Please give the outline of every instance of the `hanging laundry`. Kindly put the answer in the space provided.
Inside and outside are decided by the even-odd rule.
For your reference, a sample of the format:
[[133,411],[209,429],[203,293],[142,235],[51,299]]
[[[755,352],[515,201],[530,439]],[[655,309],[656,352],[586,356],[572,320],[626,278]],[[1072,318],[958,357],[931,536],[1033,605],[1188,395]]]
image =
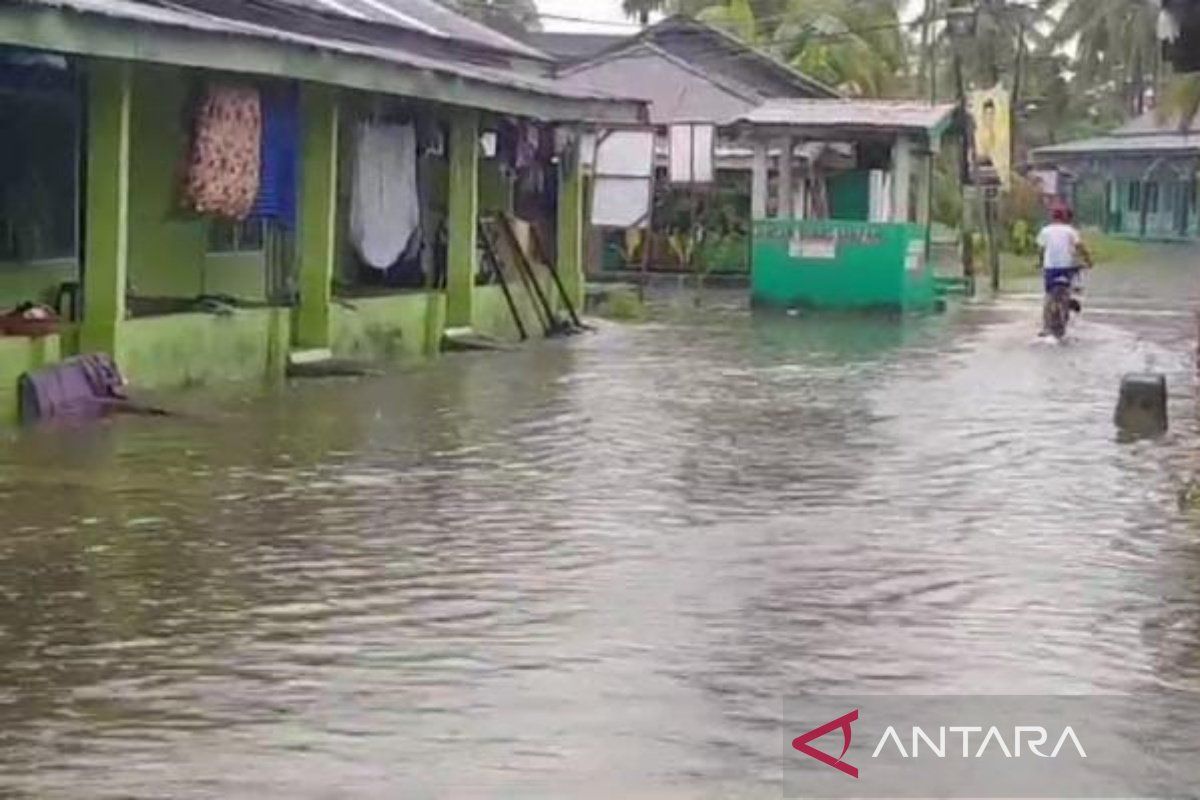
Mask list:
[[516,145],[515,166],[517,170],[524,170],[533,166],[538,160],[541,141],[540,129],[535,124],[522,121],[519,125]]
[[186,195],[192,209],[199,213],[210,214],[237,220],[245,219],[251,212],[260,188],[262,119],[259,92],[253,88],[215,85],[208,88],[196,118],[186,186]]
[[293,86],[264,93],[262,99],[262,133],[260,183],[258,195],[251,213],[251,217],[276,221],[289,230],[295,228],[298,159],[299,153],[299,119],[298,96]]
[[417,137],[415,128],[410,125],[380,124],[368,122],[358,126],[355,145],[350,227],[351,241],[363,262],[375,269],[386,270],[396,262],[405,251],[420,224],[420,208],[417,178]]

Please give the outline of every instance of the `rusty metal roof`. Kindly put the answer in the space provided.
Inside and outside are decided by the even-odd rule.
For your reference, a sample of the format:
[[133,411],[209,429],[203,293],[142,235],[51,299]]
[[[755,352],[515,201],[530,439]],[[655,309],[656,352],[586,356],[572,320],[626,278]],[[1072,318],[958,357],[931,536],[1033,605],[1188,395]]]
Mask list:
[[799,134],[809,133],[828,136],[854,132],[874,132],[885,134],[937,132],[949,126],[955,115],[955,106],[951,104],[933,105],[912,101],[901,101],[850,99],[769,99],[751,111],[738,117],[734,122],[750,125],[793,129]]

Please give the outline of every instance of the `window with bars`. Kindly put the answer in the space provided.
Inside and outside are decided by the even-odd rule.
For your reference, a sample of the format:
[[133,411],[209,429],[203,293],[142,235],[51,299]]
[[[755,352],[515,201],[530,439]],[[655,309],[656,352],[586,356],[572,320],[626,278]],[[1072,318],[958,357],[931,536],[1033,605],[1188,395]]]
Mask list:
[[1127,209],[1133,212],[1137,212],[1141,210],[1141,184],[1135,181],[1129,183],[1127,194]]
[[209,223],[207,249],[210,254],[260,252],[264,250],[265,235],[264,222],[259,219],[249,219],[241,221],[213,220]]
[[25,77],[20,85],[9,85],[10,73],[0,83],[0,260],[20,263],[77,258],[78,250],[80,143],[80,99],[73,87],[65,84],[69,77],[54,77],[53,85],[47,89],[38,70]]

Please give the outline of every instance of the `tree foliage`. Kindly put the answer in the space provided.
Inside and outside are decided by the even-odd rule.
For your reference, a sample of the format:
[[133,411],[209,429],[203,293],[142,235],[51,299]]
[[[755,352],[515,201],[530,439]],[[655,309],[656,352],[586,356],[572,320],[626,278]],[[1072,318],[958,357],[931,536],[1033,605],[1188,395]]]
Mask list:
[[530,31],[535,31],[541,28],[539,12],[536,0],[442,0],[460,13],[512,36],[519,37]]

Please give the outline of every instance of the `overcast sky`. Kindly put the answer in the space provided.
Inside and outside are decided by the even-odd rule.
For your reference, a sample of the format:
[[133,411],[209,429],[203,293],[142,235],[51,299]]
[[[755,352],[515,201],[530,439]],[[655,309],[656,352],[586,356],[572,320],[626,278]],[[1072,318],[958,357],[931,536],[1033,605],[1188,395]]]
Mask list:
[[[637,26],[630,23],[621,12],[621,0],[537,0],[541,12],[546,15],[551,15],[542,20],[545,29],[550,30],[609,32],[618,34],[624,31],[634,32]],[[909,0],[909,8],[905,15],[905,19],[912,19],[919,11],[919,0]],[[575,21],[576,19],[594,20],[594,23]],[[555,19],[551,17],[564,17],[573,19]]]
[[[634,32],[638,26],[630,24],[621,11],[621,0],[537,0],[541,13],[552,16],[542,19],[543,26],[548,30],[586,30],[619,34],[625,31]],[[590,24],[550,18],[554,16],[577,18],[599,21],[595,24]]]

